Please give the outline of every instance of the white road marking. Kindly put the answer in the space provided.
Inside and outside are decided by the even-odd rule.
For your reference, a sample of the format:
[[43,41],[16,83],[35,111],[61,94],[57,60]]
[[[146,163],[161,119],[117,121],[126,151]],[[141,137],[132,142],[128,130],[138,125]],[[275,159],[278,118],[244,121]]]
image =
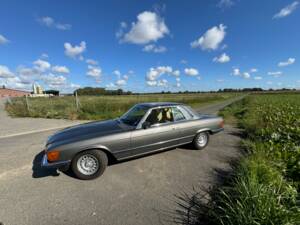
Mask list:
[[21,167],[14,169],[9,170],[2,173],[0,173],[0,180],[4,179],[8,177],[11,177],[20,175],[22,172],[27,171],[32,169],[32,164],[29,164],[25,165]]
[[0,136],[0,139],[8,138],[18,136],[30,134],[36,133],[49,131],[54,130],[60,129],[76,125],[79,125],[77,124],[71,124],[67,125],[61,126],[50,128],[38,130],[36,130],[24,132],[13,134],[6,135],[2,136]]

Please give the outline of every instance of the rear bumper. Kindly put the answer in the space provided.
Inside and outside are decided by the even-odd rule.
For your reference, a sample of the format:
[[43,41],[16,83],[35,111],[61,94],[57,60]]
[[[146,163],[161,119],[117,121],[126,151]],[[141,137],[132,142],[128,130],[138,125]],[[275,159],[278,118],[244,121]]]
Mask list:
[[52,162],[48,162],[47,157],[47,156],[48,155],[44,154],[41,164],[42,167],[47,168],[62,168],[69,167],[71,162],[71,160],[62,161]]
[[211,133],[215,134],[219,132],[224,131],[224,128],[219,128],[211,131],[213,132]]

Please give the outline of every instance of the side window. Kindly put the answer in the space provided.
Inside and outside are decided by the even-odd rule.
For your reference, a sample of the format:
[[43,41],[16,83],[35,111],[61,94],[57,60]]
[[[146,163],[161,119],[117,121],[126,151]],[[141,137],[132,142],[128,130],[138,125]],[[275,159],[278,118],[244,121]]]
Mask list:
[[172,110],[173,115],[174,119],[174,121],[181,121],[186,119],[184,115],[179,108],[175,107],[173,107]]
[[145,121],[150,122],[151,125],[172,122],[174,121],[172,112],[171,108],[167,107],[165,108],[161,108],[153,109]]

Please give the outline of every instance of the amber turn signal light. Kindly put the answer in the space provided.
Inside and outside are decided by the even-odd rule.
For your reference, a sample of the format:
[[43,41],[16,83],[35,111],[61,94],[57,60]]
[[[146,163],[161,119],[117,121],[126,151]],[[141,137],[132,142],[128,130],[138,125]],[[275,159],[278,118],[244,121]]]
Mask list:
[[224,120],[222,120],[219,125],[221,128],[224,128]]
[[59,151],[49,151],[51,152],[47,152],[47,157],[48,161],[57,161],[59,158]]

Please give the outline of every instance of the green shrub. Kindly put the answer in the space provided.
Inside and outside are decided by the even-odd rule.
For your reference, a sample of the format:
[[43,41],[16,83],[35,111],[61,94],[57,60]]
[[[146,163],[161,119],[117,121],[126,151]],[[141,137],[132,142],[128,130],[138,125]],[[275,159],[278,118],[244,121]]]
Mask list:
[[233,104],[222,111],[221,115],[225,115],[225,119],[231,116],[235,117],[240,125],[244,130],[246,139],[242,141],[243,148],[246,149],[248,155],[241,161],[240,165],[236,168],[230,181],[224,186],[218,189],[213,196],[208,218],[216,224],[228,224],[233,225],[243,224],[248,225],[268,224],[272,225],[291,224],[300,224],[299,182],[300,180],[300,94],[281,94],[271,95],[261,94],[259,95],[251,95],[244,100]]

